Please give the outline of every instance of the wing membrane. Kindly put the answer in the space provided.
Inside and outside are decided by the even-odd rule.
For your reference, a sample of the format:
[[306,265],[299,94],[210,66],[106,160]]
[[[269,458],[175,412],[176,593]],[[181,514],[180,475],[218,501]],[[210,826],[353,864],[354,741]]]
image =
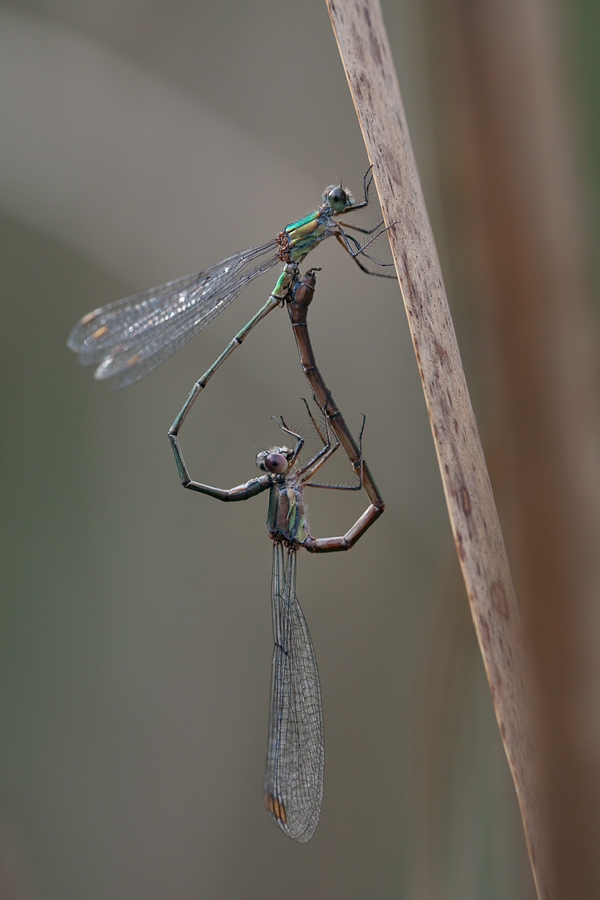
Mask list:
[[274,544],[272,599],[274,642],[268,748],[265,778],[265,802],[271,817],[287,835],[302,843],[309,841],[317,827],[322,803],[324,756],[322,705],[318,671],[310,634],[295,592],[296,568],[296,553],[285,548],[280,544]]
[[[87,315],[75,326],[68,339],[68,346],[77,353],[81,364],[98,366],[94,377],[101,379],[116,376],[113,387],[120,388],[137,381],[172,355],[233,301],[252,280],[279,263],[276,240],[272,240],[262,246],[242,251],[203,271],[120,300],[95,310]],[[250,264],[262,256],[267,257],[249,269]]]

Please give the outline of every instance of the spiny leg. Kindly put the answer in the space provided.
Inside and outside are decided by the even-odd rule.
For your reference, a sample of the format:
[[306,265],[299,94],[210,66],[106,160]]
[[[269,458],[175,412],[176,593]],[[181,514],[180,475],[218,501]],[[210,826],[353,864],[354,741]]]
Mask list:
[[326,436],[323,435],[310,409],[306,400],[302,398],[311,421],[323,443],[323,447],[310,459],[308,463],[301,468],[296,473],[296,478],[303,484],[306,478],[310,478],[333,454],[339,448],[339,442],[336,437],[336,442],[332,446],[328,419],[322,407],[318,406],[325,418]]
[[[324,437],[318,424],[305,398],[302,398],[308,415],[314,428],[318,435],[324,445],[328,445],[330,443],[329,436]],[[325,424],[328,431],[327,421],[325,417]],[[319,407],[320,411],[324,415],[323,411]]]
[[338,221],[337,224],[343,228],[348,228],[366,235],[370,235],[372,234],[383,225],[384,221],[382,218],[377,224],[370,229],[368,229],[353,225],[349,223]]
[[[335,236],[338,241],[362,271],[370,275],[387,278],[397,279],[396,274],[388,274],[369,270],[358,258],[360,254],[380,266],[387,267],[393,266],[393,263],[383,263],[364,252],[364,248],[370,244],[393,225],[387,228],[380,231],[369,241],[365,245],[361,245],[352,235],[346,235],[341,226]],[[354,251],[350,245],[351,241],[355,247]]]
[[295,438],[297,442],[295,447],[288,459],[289,468],[294,464],[305,442],[303,437],[289,429],[284,421],[283,416],[280,416],[278,420],[274,415],[272,418],[283,432]]
[[337,438],[335,444],[327,444],[303,467],[299,470],[296,474],[300,483],[305,484],[305,479],[313,477],[314,473],[336,452],[340,445]]
[[373,180],[373,164],[371,164],[367,170],[363,179],[363,183],[364,199],[362,203],[351,206],[346,209],[345,212],[351,212],[356,210],[363,209],[369,205],[369,193]]
[[[323,448],[315,454],[307,464],[296,472],[296,478],[302,476],[307,470],[312,469],[317,460],[322,460],[314,469],[315,472],[323,463],[327,459],[333,454],[339,445],[338,441],[332,448],[329,436],[329,431],[327,422],[327,438],[323,437],[311,412],[306,402],[303,398],[306,407],[310,418],[324,444]],[[291,468],[295,462],[305,442],[303,437],[288,428],[282,416],[278,418],[272,417],[280,429],[298,440],[295,448],[288,458],[288,465]]]
[[[305,478],[301,479],[305,487],[313,487],[332,490],[358,491],[362,489],[363,485],[363,472],[364,464],[362,446],[362,440],[366,420],[366,416],[363,415],[363,422],[360,433],[358,444],[360,452],[360,464],[358,476],[358,483],[354,485],[333,484],[313,483],[307,480],[312,477],[317,470],[326,460],[321,461],[318,466],[306,474]],[[335,450],[339,445],[339,441],[336,440]]]

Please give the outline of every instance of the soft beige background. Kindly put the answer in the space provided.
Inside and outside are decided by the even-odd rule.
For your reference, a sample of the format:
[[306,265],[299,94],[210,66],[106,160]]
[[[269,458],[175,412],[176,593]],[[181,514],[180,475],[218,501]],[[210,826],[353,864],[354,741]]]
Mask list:
[[[64,344],[69,330],[82,313],[121,296],[202,268],[242,247],[263,241],[318,204],[323,187],[339,178],[359,193],[367,161],[323,2],[162,0],[34,0],[0,6],[0,246],[2,250],[2,599],[0,629],[0,897],[39,900],[176,900],[425,898],[423,870],[434,863],[443,874],[441,900],[528,896],[527,874],[516,805],[461,589],[429,429],[397,285],[363,276],[331,241],[309,260],[323,266],[310,319],[317,358],[347,421],[357,431],[366,412],[365,454],[387,503],[386,514],[350,554],[300,558],[298,592],[312,632],[321,675],[326,725],[325,797],[320,825],[310,845],[297,846],[272,827],[261,805],[271,651],[269,588],[271,550],[265,527],[266,498],[231,507],[181,490],[165,433],[194,381],[267,296],[275,276],[254,283],[230,309],[174,359],[134,388],[116,395],[79,366]],[[274,312],[218,374],[187,423],[181,438],[193,477],[228,487],[253,477],[255,449],[279,440],[271,415],[281,415],[309,435],[300,398],[307,395],[286,316]],[[438,145],[428,89],[432,86],[420,2],[403,0],[384,9],[425,191],[444,260],[443,219],[438,203]],[[341,532],[363,511],[365,498],[328,493],[309,498],[312,528],[317,536]],[[458,322],[467,365],[473,356],[469,327]],[[347,478],[342,459],[335,461],[330,478]],[[362,221],[374,224],[375,208]]]

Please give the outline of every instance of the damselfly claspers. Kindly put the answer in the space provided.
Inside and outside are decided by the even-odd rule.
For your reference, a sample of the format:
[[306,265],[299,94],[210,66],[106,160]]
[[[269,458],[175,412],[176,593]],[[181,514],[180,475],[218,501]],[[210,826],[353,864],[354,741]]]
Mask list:
[[[229,305],[251,281],[280,263],[299,264],[320,242],[333,235],[365,273],[385,277],[396,277],[371,271],[358,259],[359,255],[378,263],[364,249],[379,236],[380,223],[370,230],[337,221],[339,215],[366,208],[373,174],[369,168],[364,179],[364,201],[356,205],[351,192],[339,185],[330,185],[323,193],[321,207],[287,226],[275,238],[260,246],[241,251],[200,272],[120,300],[90,312],[74,327],[68,339],[68,347],[76,353],[82,365],[96,365],[96,379],[113,378],[113,388],[123,388],[139,380],[171,356]],[[277,306],[282,306],[287,276],[284,269],[268,300],[233,340],[201,379],[204,385],[222,363],[261,319]],[[376,234],[363,246],[343,229],[350,228],[366,235]]]

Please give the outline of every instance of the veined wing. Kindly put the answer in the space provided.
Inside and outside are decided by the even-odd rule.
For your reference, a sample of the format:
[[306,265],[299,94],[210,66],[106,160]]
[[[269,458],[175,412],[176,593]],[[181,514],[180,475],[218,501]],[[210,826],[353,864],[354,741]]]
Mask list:
[[[67,346],[78,354],[81,364],[98,366],[94,377],[101,379],[116,376],[112,387],[122,388],[140,379],[172,355],[233,301],[252,280],[279,263],[276,240],[272,240],[262,246],[242,251],[200,272],[120,300],[95,310],[83,317],[70,334]],[[267,258],[249,268],[250,264],[262,256]]]
[[290,551],[281,544],[274,544],[272,594],[273,628],[275,645],[273,658],[268,748],[265,777],[265,802],[269,813],[278,826],[290,837],[302,843],[307,842],[313,835],[319,821],[323,790],[324,749],[321,693],[315,656],[309,631],[295,592],[296,570],[296,552]]

